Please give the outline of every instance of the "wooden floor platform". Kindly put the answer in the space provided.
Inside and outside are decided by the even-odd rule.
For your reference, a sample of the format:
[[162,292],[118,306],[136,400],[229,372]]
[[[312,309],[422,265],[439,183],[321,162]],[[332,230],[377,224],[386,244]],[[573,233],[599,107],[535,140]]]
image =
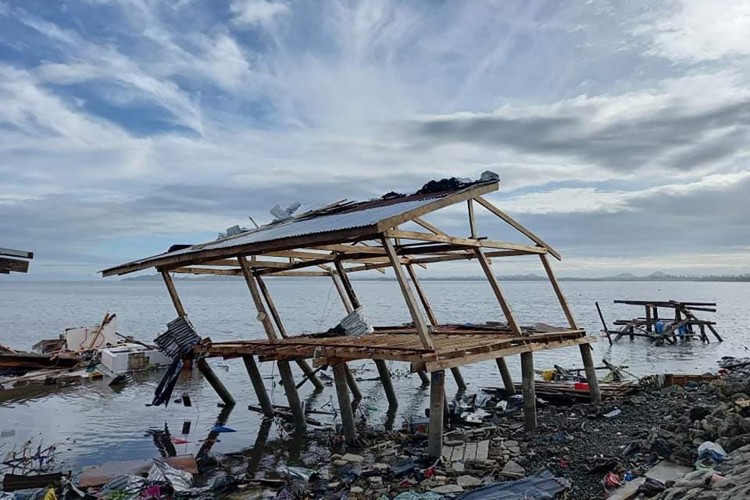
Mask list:
[[205,356],[230,358],[245,356],[258,356],[261,361],[293,360],[311,358],[316,366],[360,359],[377,359],[410,362],[412,371],[435,371],[527,352],[559,348],[595,342],[595,338],[586,336],[584,330],[555,328],[544,324],[524,329],[524,335],[515,335],[505,327],[481,325],[442,325],[431,330],[435,351],[424,349],[415,327],[379,327],[372,333],[356,337],[321,334],[300,335],[274,341],[256,340],[206,343],[197,347],[196,351]]

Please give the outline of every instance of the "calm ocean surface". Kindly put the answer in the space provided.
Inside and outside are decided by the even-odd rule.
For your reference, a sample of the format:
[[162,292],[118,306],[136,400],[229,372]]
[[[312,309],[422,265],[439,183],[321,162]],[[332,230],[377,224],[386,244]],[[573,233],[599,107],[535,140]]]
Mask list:
[[[174,395],[189,392],[194,406],[147,407],[160,375],[153,375],[116,392],[103,383],[89,383],[44,395],[28,396],[0,403],[0,431],[9,436],[0,438],[0,455],[28,439],[59,445],[58,462],[69,467],[119,460],[150,458],[159,455],[149,431],[169,428],[173,434],[190,442],[176,446],[178,453],[196,453],[219,413],[218,398],[198,372],[179,381]],[[628,364],[637,375],[671,372],[692,373],[716,370],[716,360],[724,355],[747,356],[750,283],[628,282],[565,282],[561,283],[579,323],[592,334],[599,335],[600,325],[594,303],[601,302],[607,321],[643,314],[638,308],[612,305],[613,299],[635,299],[711,301],[718,302],[717,329],[726,342],[651,348],[643,338],[632,342],[624,339],[610,348],[605,340],[595,345],[594,359],[598,362],[604,357],[618,364]],[[118,332],[145,340],[154,339],[176,315],[162,282],[126,282],[104,281],[80,283],[32,283],[0,281],[0,343],[27,350],[39,339],[55,337],[67,327],[97,324],[106,311],[118,313]],[[217,340],[264,338],[245,284],[240,281],[182,282],[176,283],[191,321],[202,335]],[[337,323],[345,313],[330,279],[288,279],[266,280],[289,332],[324,331]],[[487,283],[479,281],[427,281],[423,282],[440,322],[478,322],[504,319]],[[226,424],[239,432],[223,435],[213,449],[221,453],[253,447],[259,424],[258,414],[247,410],[247,404],[257,404],[241,360],[211,360],[212,365],[238,401]],[[564,325],[564,317],[548,282],[511,282],[503,284],[521,324],[539,322]],[[391,325],[411,321],[396,282],[356,280],[353,284],[372,323]],[[391,364],[400,400],[397,427],[408,415],[421,414],[428,403],[429,390],[419,389],[419,378],[408,375],[408,364]],[[359,383],[366,397],[359,407],[373,423],[385,422],[385,398],[379,383],[364,381]],[[501,384],[494,362],[487,362],[461,368],[471,391]],[[536,369],[557,365],[582,367],[577,347],[535,354]],[[275,403],[287,404],[271,364],[260,365]],[[331,388],[312,396],[307,383],[300,392],[313,407],[321,407],[336,400]],[[370,378],[377,375],[372,362],[352,363],[359,377]],[[519,377],[519,358],[507,359],[512,372]],[[192,423],[189,435],[179,433],[185,420]],[[448,374],[449,395],[456,391]],[[275,425],[270,437],[278,435]]]

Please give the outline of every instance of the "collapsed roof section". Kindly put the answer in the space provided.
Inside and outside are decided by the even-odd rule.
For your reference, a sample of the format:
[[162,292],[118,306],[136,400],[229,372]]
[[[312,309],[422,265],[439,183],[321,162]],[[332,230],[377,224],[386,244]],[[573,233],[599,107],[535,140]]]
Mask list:
[[[488,257],[549,253],[559,259],[560,255],[544,241],[481,196],[499,189],[496,177],[484,175],[481,181],[469,182],[431,181],[413,195],[389,194],[377,199],[360,202],[340,202],[237,234],[202,244],[173,247],[172,251],[102,270],[103,276],[121,275],[151,268],[170,272],[202,274],[237,275],[242,273],[239,257],[249,257],[246,261],[254,273],[278,275],[327,275],[334,271],[328,266],[334,261],[346,262],[348,272],[391,267],[382,238],[394,239],[394,247],[402,262],[423,265],[434,262],[474,258],[473,248],[486,248]],[[516,229],[531,242],[523,244],[490,240],[478,235],[474,220],[474,202]],[[468,205],[467,215],[472,235],[468,238],[451,236],[421,218],[426,215],[466,201]],[[425,231],[405,231],[398,227],[411,223]],[[316,268],[312,271],[298,271],[305,268]]]
[[8,274],[12,272],[23,273],[28,272],[29,262],[34,256],[32,252],[5,248],[0,248],[0,274]]

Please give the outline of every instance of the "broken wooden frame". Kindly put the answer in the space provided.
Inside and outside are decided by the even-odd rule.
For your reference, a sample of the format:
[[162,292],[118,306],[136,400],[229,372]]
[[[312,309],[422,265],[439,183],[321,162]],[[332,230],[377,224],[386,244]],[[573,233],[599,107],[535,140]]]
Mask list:
[[29,262],[34,256],[33,252],[4,248],[0,248],[0,274],[10,274],[11,272],[20,273],[28,273]]
[[[716,322],[698,318],[695,311],[716,313],[716,302],[690,302],[670,300],[666,301],[614,300],[614,303],[641,307],[645,308],[645,317],[617,320],[613,324],[620,327],[619,331],[608,329],[602,317],[604,331],[609,335],[615,335],[614,340],[618,341],[624,336],[628,336],[631,340],[637,337],[646,337],[652,342],[663,341],[669,344],[674,344],[680,339],[691,340],[698,337],[703,343],[711,343],[706,330],[710,331],[719,342],[724,341],[715,328]],[[665,325],[662,334],[656,334],[656,324],[661,321]],[[671,311],[671,318],[659,313],[659,309]],[[678,333],[683,326],[687,332],[683,334]],[[697,326],[698,332],[694,331]]]
[[[431,407],[435,409],[444,407],[444,369],[453,369],[459,389],[466,386],[457,368],[466,364],[495,359],[508,392],[515,391],[504,357],[522,355],[525,422],[530,429],[536,425],[533,374],[533,352],[579,345],[594,403],[600,400],[589,344],[595,340],[578,327],[550,266],[548,254],[560,260],[560,253],[482,196],[498,189],[498,182],[481,182],[457,190],[380,199],[359,203],[339,203],[213,242],[180,249],[105,270],[103,276],[120,275],[151,268],[161,271],[179,315],[184,313],[169,273],[243,275],[268,339],[204,343],[195,350],[200,360],[206,357],[243,357],[265,413],[271,413],[253,358],[277,363],[298,431],[306,427],[289,363],[293,361],[304,367],[311,358],[314,366],[333,366],[345,435],[350,442],[356,439],[353,412],[349,411],[350,391],[357,393],[347,374],[346,363],[355,360],[374,359],[391,407],[397,404],[386,361],[405,361],[426,380],[425,372],[432,372]],[[348,275],[355,271],[393,269],[412,320],[411,326],[377,326],[374,333],[356,337],[325,334],[288,335],[263,281],[264,277],[300,276],[325,277],[332,279],[347,311],[361,306]],[[462,326],[440,324],[414,269],[431,263],[477,259],[508,324]],[[538,255],[569,324],[565,327],[523,328],[519,323],[491,267],[492,258]],[[427,214],[465,202],[468,208],[469,237],[452,236],[423,218]],[[474,209],[479,206],[517,231],[531,242],[503,242],[482,237]],[[434,455],[442,448],[442,411],[431,411],[429,452]]]

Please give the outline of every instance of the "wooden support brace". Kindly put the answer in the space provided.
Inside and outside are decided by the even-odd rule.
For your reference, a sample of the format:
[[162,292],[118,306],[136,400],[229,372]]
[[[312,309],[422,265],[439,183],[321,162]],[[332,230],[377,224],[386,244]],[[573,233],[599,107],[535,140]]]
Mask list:
[[445,397],[445,373],[442,369],[431,373],[430,402],[430,417],[428,444],[428,455],[434,459],[441,457],[442,453]]
[[398,400],[392,382],[388,368],[385,361],[377,359],[373,362],[375,362],[384,391],[389,404],[389,411],[395,410],[398,406]]
[[522,382],[523,405],[525,429],[528,431],[535,429],[537,426],[536,401],[534,373],[533,352],[523,352],[521,356]]
[[226,406],[233,406],[237,403],[232,396],[204,358],[202,358],[197,361],[197,366],[199,370],[203,375],[222,400]]
[[253,356],[247,355],[242,358],[255,392],[257,396],[264,415],[267,418],[273,418],[274,414],[273,406],[269,397],[260,372]]
[[510,306],[509,305],[502,289],[495,276],[488,258],[486,257],[480,248],[475,249],[475,254],[500,305],[509,327],[513,333],[519,336],[523,334]]
[[541,253],[539,256],[549,280],[553,287],[555,293],[571,328],[574,329],[578,329],[577,325],[571,310],[557,280],[549,262],[547,255]]
[[288,361],[280,360],[277,363],[281,379],[287,398],[288,402],[293,418],[295,426],[295,430],[301,434],[305,432],[307,428],[307,424],[301,402],[299,398],[292,371]]
[[592,347],[588,344],[583,344],[579,346],[585,370],[587,382],[589,386],[590,397],[592,403],[597,404],[601,403],[602,400],[592,354]]
[[513,395],[516,393],[514,384],[509,370],[506,362],[504,358],[500,357],[501,358],[496,358],[496,363],[498,367],[505,389],[508,395]]
[[421,380],[423,386],[429,385],[430,383],[430,378],[424,370],[421,370],[416,372]]
[[274,341],[278,339],[272,323],[267,313],[260,293],[249,264],[245,257],[239,256],[237,257],[248,287],[257,310],[257,319],[260,321],[270,341]]
[[353,407],[356,407],[363,397],[363,395],[353,374],[350,368],[346,363],[342,363],[344,366],[347,384],[352,394],[352,403]]
[[346,364],[342,363],[333,364],[333,373],[339,405],[339,410],[341,414],[344,432],[347,443],[352,444],[356,443],[357,435],[351,401],[349,399],[349,394],[347,384]]
[[347,296],[343,287],[336,274],[332,270],[330,275],[347,313],[350,313],[354,310]]
[[186,313],[175,287],[172,277],[168,271],[161,271],[161,274],[175,309],[179,317],[185,317]]
[[391,240],[384,236],[382,240],[383,247],[385,248],[394,271],[416,329],[424,348],[431,350],[435,350],[431,336],[409,284]]

